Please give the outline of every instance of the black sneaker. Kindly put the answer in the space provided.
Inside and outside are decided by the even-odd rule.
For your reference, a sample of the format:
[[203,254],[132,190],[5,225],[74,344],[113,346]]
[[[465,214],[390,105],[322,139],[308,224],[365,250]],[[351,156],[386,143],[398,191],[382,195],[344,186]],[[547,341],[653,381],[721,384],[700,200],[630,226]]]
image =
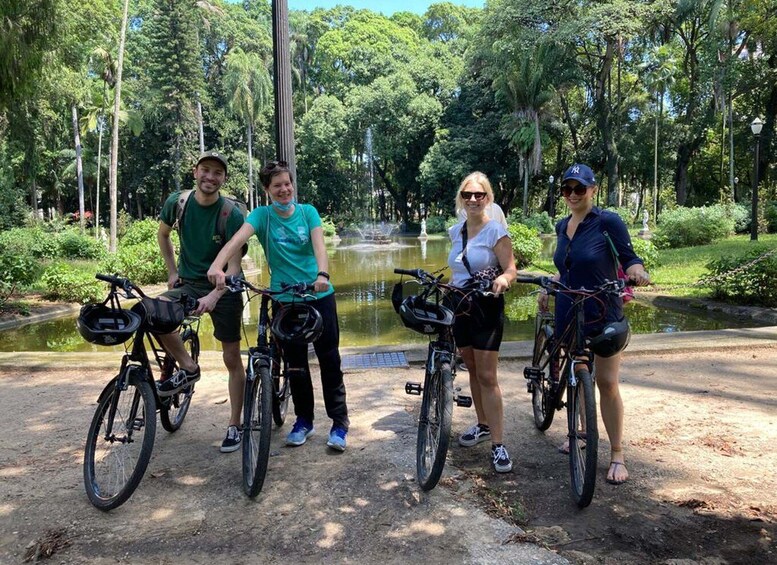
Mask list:
[[161,397],[166,397],[175,395],[176,393],[199,380],[201,375],[199,366],[194,373],[190,373],[184,369],[180,369],[174,373],[167,379],[158,383],[157,386],[158,395]]
[[226,436],[222,443],[220,450],[223,453],[228,453],[236,451],[240,448],[242,432],[239,430],[237,426],[231,425],[228,428]]
[[509,455],[505,447],[501,444],[496,444],[492,446],[492,460],[495,471],[499,473],[506,473],[512,471],[512,463],[509,457]]
[[458,441],[461,446],[470,447],[487,440],[491,438],[490,430],[487,426],[483,426],[478,423],[470,428],[463,434],[459,437]]

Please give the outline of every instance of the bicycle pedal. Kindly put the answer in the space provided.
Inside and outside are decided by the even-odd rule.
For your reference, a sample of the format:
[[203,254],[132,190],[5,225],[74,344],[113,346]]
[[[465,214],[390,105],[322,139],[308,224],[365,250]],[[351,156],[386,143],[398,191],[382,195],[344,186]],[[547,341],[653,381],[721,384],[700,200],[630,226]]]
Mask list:
[[405,386],[405,390],[406,394],[411,395],[421,395],[423,388],[421,383],[415,382],[406,382]]
[[457,406],[464,407],[468,408],[472,406],[472,398],[469,396],[459,395],[455,397],[455,402]]

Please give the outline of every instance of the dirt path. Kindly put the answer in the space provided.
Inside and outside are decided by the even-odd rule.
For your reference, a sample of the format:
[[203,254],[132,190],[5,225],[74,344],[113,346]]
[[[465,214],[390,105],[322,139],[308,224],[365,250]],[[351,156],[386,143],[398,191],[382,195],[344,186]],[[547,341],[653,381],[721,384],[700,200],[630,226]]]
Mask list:
[[[567,460],[555,450],[563,438],[563,413],[544,435],[534,429],[520,359],[502,364],[500,376],[506,401],[507,443],[514,460],[514,471],[501,477],[488,468],[486,443],[470,449],[453,446],[441,485],[430,494],[421,494],[414,480],[415,423],[420,400],[403,394],[405,380],[419,380],[419,367],[347,374],[352,425],[347,452],[337,456],[324,447],[328,423],[319,405],[318,432],[305,446],[291,449],[281,445],[288,427],[275,432],[266,489],[252,502],[240,490],[240,454],[220,455],[217,449],[224,432],[226,386],[216,355],[208,355],[196,400],[182,430],[170,436],[160,428],[149,470],[130,502],[107,515],[92,508],[84,495],[81,474],[83,441],[97,394],[114,370],[104,356],[85,356],[77,368],[56,362],[57,355],[19,356],[19,367],[6,357],[0,367],[0,563],[18,563],[42,541],[54,549],[53,563],[456,563],[663,563],[681,558],[706,563],[775,563],[777,496],[775,489],[777,425],[777,346],[707,352],[630,354],[623,371],[630,483],[617,487],[603,483],[608,444],[601,440],[599,482],[592,506],[579,512],[569,497]],[[454,409],[454,431],[458,433],[473,421],[474,410]]]

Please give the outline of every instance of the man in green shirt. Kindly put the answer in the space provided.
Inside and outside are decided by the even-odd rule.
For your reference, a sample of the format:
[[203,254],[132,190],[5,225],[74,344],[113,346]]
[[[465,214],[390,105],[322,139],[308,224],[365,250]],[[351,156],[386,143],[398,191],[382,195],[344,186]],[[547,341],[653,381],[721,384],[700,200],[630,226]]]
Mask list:
[[[160,213],[160,224],[157,236],[160,250],[168,270],[168,289],[161,297],[177,297],[184,293],[198,299],[199,304],[195,314],[209,313],[213,321],[215,338],[221,342],[224,362],[229,374],[230,418],[226,436],[221,447],[221,452],[231,452],[239,449],[241,438],[240,426],[245,377],[240,348],[241,335],[242,295],[218,290],[208,281],[207,271],[223,246],[240,228],[245,220],[238,207],[226,207],[224,213],[229,213],[223,235],[219,234],[218,221],[225,201],[219,191],[227,179],[227,160],[220,153],[212,151],[201,155],[194,169],[195,188],[181,204],[182,193],[176,191],[166,200]],[[185,349],[178,332],[160,336],[163,345],[177,361],[180,369],[169,378],[157,384],[159,396],[171,396],[200,378],[200,369]],[[240,273],[241,254],[239,251],[228,260],[226,274]],[[179,234],[180,254],[176,263],[174,249],[170,236],[176,226]],[[178,212],[182,204],[183,214]]]

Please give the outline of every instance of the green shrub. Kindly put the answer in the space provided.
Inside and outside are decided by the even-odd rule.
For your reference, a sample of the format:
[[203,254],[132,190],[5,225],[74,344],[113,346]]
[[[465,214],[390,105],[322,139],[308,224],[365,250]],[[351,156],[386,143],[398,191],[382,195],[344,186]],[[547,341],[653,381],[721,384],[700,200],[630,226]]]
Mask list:
[[37,264],[34,258],[28,254],[20,254],[13,251],[2,251],[0,254],[0,309],[4,305],[13,293],[21,287],[24,287],[32,283],[36,279]]
[[442,216],[429,216],[426,221],[426,229],[427,233],[431,234],[440,233],[447,233],[447,223],[450,218],[446,218]]
[[334,237],[337,233],[335,224],[330,218],[326,216],[322,216],[321,219],[322,223],[322,227],[323,233],[325,237]]
[[523,224],[537,229],[539,233],[546,234],[551,234],[555,233],[555,227],[552,219],[545,210],[541,213],[532,215],[522,221]]
[[445,222],[445,230],[446,232],[453,226],[462,221],[459,218],[455,216],[450,216]]
[[58,255],[60,258],[79,259],[99,259],[105,256],[107,252],[102,242],[87,235],[82,235],[77,229],[71,229],[56,235],[56,239],[59,245],[59,251]]
[[157,234],[159,227],[159,221],[151,218],[132,222],[127,229],[125,234],[119,242],[119,246],[132,246],[152,241],[157,242]]
[[138,285],[159,283],[167,281],[168,275],[167,269],[155,239],[136,245],[120,247],[115,255],[107,258],[101,266],[102,272],[120,273]]
[[729,256],[710,262],[707,266],[711,277],[715,277],[725,273],[732,273],[709,285],[712,290],[712,297],[718,299],[741,304],[751,304],[777,308],[777,286],[774,282],[777,278],[777,253],[773,253],[769,256],[753,265],[739,272],[731,272],[735,269],[763,255],[770,250],[765,246],[759,245],[750,250],[743,256]]
[[605,209],[611,212],[615,213],[620,217],[627,227],[632,227],[634,224],[634,215],[629,208],[625,207],[606,207]]
[[764,210],[764,216],[767,223],[767,229],[769,233],[777,233],[777,201],[771,201],[766,204]]
[[516,265],[519,269],[524,268],[539,258],[542,247],[542,243],[540,239],[538,230],[519,223],[508,225],[508,231],[512,241],[513,252],[515,257]]
[[37,259],[52,259],[57,257],[59,253],[59,243],[56,235],[44,229],[42,225],[37,225],[30,227],[26,227],[14,228],[0,233],[0,252],[6,251],[12,253],[27,255]]
[[655,245],[650,241],[639,238],[632,238],[632,245],[636,255],[642,259],[646,270],[650,271],[659,265],[659,252]]
[[736,233],[746,233],[750,231],[751,214],[751,210],[749,206],[739,203],[728,203],[723,206],[734,221],[734,229]]
[[666,211],[661,214],[659,220],[659,229],[653,240],[656,246],[660,248],[676,248],[709,244],[724,238],[734,233],[735,221],[724,204],[695,208],[678,208]]
[[99,300],[104,293],[104,288],[102,283],[94,278],[93,273],[77,269],[67,264],[59,262],[50,265],[44,272],[40,280],[46,288],[45,297],[54,300],[63,300],[69,302],[77,302],[82,304]]

